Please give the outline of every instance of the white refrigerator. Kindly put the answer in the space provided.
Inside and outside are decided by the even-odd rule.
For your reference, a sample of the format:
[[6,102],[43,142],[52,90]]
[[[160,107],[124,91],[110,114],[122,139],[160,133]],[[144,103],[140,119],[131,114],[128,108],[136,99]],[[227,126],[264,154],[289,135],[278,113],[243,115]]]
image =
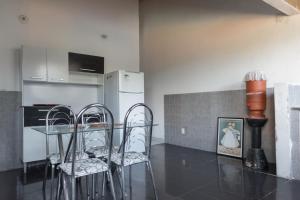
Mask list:
[[[123,123],[125,115],[129,108],[133,105],[137,103],[144,103],[144,73],[140,72],[130,72],[121,70],[105,74],[104,89],[104,103],[111,111],[114,117],[116,123]],[[145,138],[144,130],[134,129],[131,134],[130,140],[130,144],[126,146],[128,151],[136,151],[141,152],[145,151],[145,144],[144,146]],[[122,130],[114,131],[114,144],[119,145],[122,140],[123,134]]]

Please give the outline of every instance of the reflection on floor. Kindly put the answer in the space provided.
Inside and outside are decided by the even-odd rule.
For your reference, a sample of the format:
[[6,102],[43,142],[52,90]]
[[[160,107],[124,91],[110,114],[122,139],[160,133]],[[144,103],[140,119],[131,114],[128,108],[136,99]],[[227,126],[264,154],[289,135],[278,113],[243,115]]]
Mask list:
[[[254,200],[258,199],[267,200],[298,200],[300,196],[300,182],[282,179],[266,173],[256,172],[246,168],[242,164],[240,160],[238,160],[214,155],[216,154],[171,145],[162,144],[153,146],[152,153],[152,162],[160,200]],[[0,200],[36,200],[43,199],[42,190],[42,186],[43,168],[35,168],[30,170],[27,176],[27,180],[21,174],[21,170],[0,173]],[[144,200],[153,199],[153,192],[147,172],[146,174],[144,165],[135,165],[133,169],[131,198],[129,198],[131,189],[127,188],[128,199]],[[115,186],[118,188],[118,181]],[[112,199],[109,196],[105,199]],[[49,187],[46,191],[49,192]]]

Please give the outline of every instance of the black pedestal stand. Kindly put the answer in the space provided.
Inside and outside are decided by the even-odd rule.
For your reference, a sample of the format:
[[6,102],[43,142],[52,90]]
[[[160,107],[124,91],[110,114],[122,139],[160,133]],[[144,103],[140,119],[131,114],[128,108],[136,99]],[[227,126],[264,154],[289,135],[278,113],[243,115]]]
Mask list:
[[261,149],[261,129],[266,123],[268,119],[257,119],[247,118],[247,121],[249,125],[252,129],[252,148],[248,150],[248,153],[245,161],[245,165],[248,167],[259,170],[266,170],[268,167],[268,163],[263,149]]

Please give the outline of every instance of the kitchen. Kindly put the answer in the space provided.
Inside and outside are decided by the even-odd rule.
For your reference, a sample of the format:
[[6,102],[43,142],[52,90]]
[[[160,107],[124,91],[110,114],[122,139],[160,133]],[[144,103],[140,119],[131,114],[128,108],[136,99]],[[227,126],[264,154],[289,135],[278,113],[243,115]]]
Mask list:
[[[21,66],[22,72],[22,107],[24,108],[22,117],[24,122],[23,129],[23,155],[22,160],[25,174],[27,171],[27,163],[42,161],[46,156],[46,141],[45,136],[32,129],[34,126],[46,126],[46,116],[48,111],[55,106],[60,105],[68,105],[77,113],[85,106],[94,103],[98,103],[105,104],[112,112],[117,123],[122,123],[128,109],[133,105],[137,103],[144,103],[144,74],[140,72],[130,72],[121,70],[105,74],[104,61],[103,57],[87,55],[69,52],[65,50],[40,48],[40,47],[24,47],[22,49],[22,62]],[[120,144],[121,138],[115,142]],[[58,145],[54,141],[52,145]],[[51,149],[56,147],[50,145]],[[115,136],[115,141],[119,137]]]

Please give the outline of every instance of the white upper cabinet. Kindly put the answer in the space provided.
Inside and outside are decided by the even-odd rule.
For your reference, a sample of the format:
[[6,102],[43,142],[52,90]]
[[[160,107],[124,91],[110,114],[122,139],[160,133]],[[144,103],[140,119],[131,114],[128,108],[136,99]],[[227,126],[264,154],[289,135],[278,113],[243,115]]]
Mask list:
[[54,49],[47,49],[47,60],[48,78],[48,82],[68,82],[69,77],[68,60],[68,53],[66,50]]
[[[33,81],[55,83],[71,84],[88,85],[103,85],[103,75],[101,70],[105,71],[104,70],[104,66],[98,69],[93,73],[90,72],[88,73],[78,70],[79,71],[70,71],[69,66],[69,54],[67,50],[61,49],[43,48],[37,47],[23,46],[22,49],[22,81]],[[79,61],[89,63],[89,57],[95,58],[95,56],[91,56],[81,55],[85,57]],[[95,59],[99,59],[99,65],[103,65],[104,60],[103,56]]]
[[22,46],[22,76],[23,80],[32,81],[47,81],[47,75],[46,54],[46,50],[45,48],[33,47],[24,46],[23,48]]

